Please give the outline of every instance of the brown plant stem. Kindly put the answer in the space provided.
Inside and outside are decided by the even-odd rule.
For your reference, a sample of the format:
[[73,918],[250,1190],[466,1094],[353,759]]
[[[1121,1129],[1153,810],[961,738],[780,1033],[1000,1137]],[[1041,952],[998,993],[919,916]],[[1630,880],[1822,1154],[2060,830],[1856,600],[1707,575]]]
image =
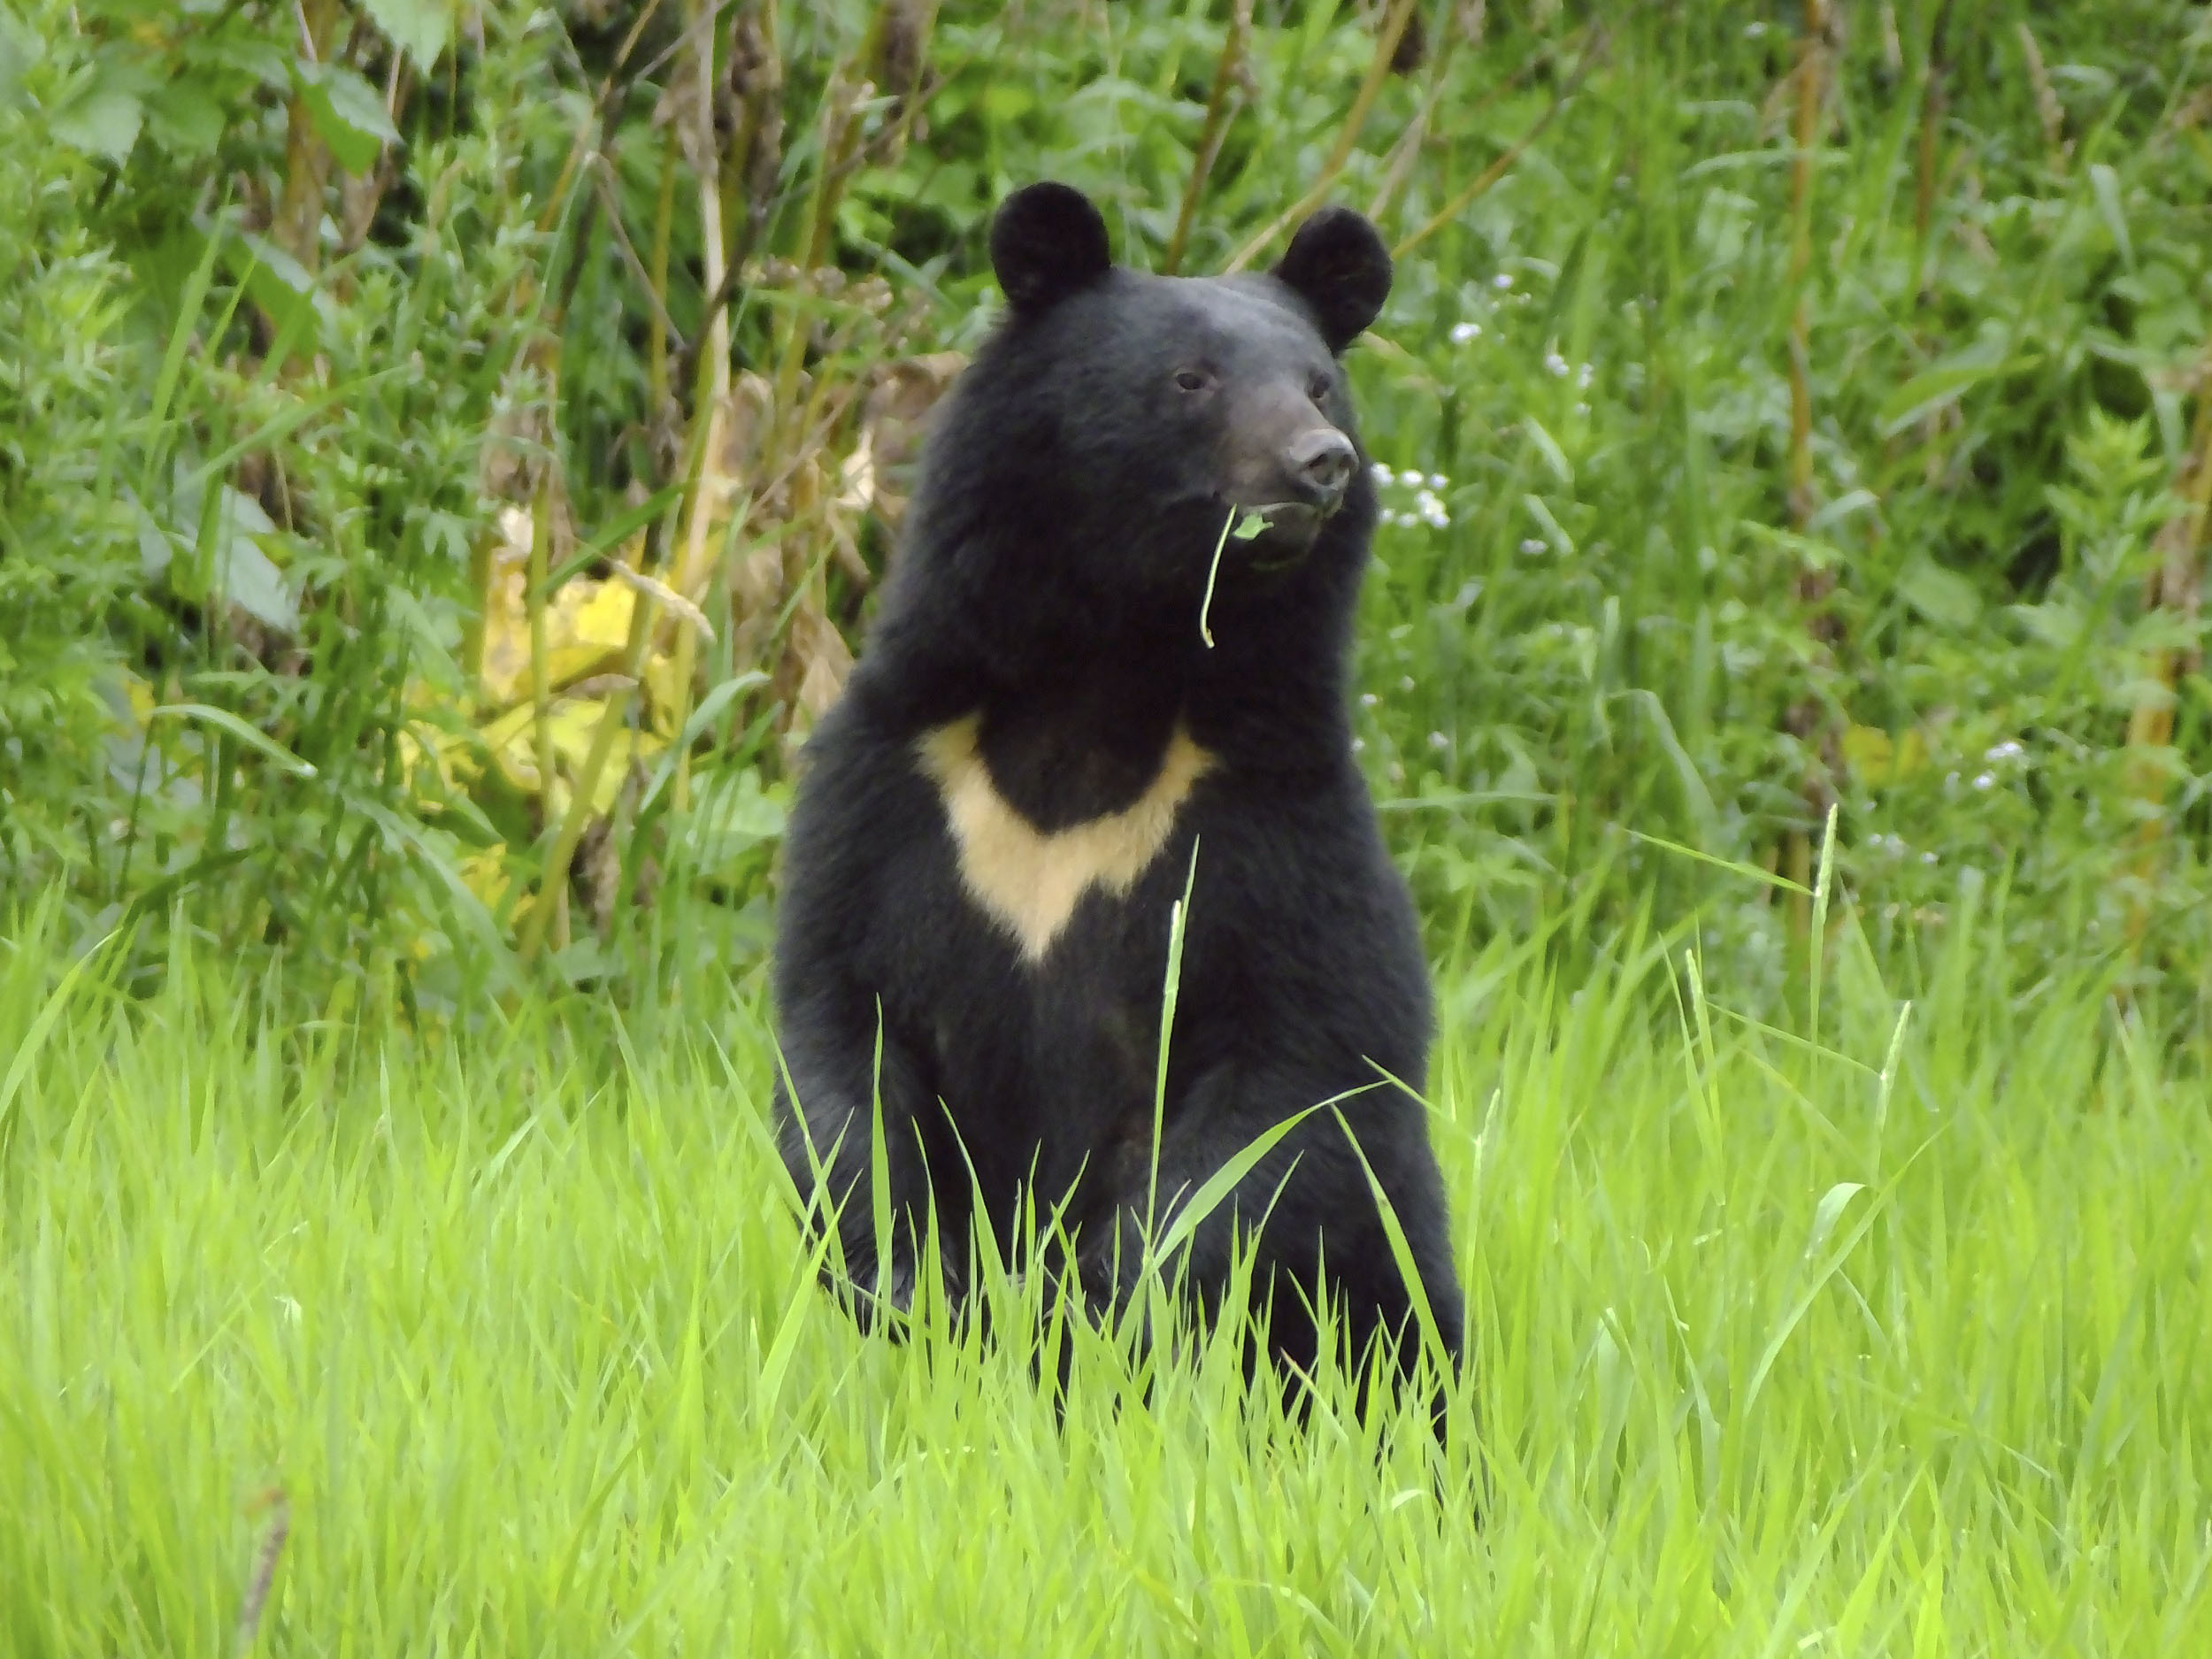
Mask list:
[[1953,0],[1944,0],[1937,10],[1930,34],[1923,94],[1916,180],[1915,222],[1916,242],[1924,259],[1932,227],[1939,180],[1941,130],[1947,107],[1947,42]]
[[1597,26],[1570,77],[1535,122],[1471,182],[1391,250],[1394,258],[1401,258],[1442,227],[1456,219],[1471,204],[1496,184],[1539,138],[1576,94],[1609,49],[1612,31],[1609,24]]
[[1302,221],[1325,201],[1356,143],[1380,89],[1387,78],[1401,39],[1414,8],[1415,0],[1394,0],[1377,36],[1375,51],[1332,150],[1308,191],[1235,253],[1224,269],[1231,274],[1243,269],[1289,227]]
[[[2177,483],[2181,509],[2162,527],[2153,545],[2160,558],[2146,581],[2146,609],[2177,611],[2193,630],[2201,603],[2207,509],[2212,509],[2212,349],[2208,349],[2199,367],[2197,407],[2189,449]],[[2184,645],[2154,648],[2147,665],[2150,686],[2131,710],[2127,733],[2129,791],[2150,809],[2137,830],[2136,874],[2147,884],[2155,878],[2165,828],[2165,803],[2170,770],[2157,751],[2170,749],[2173,739],[2175,699],[2184,673],[2194,667],[2195,653]],[[2151,906],[2139,895],[2130,918],[2130,940],[2139,943],[2147,928]]]
[[[1804,534],[1816,510],[1811,447],[1812,403],[1809,380],[1809,283],[1812,251],[1813,181],[1824,88],[1829,19],[1827,0],[1803,0],[1802,29],[1797,62],[1791,185],[1791,239],[1787,280],[1793,299],[1786,345],[1791,401],[1787,501],[1793,527]],[[1824,609],[1836,580],[1831,569],[1804,564],[1795,580],[1796,596],[1818,650],[1832,642],[1835,624]],[[1800,887],[1809,887],[1812,849],[1805,830],[1787,831],[1782,864]],[[1824,713],[1809,695],[1791,709],[1786,724],[1799,739],[1816,744]],[[1817,818],[1832,805],[1830,786],[1817,764],[1809,766],[1803,787],[1805,800]],[[1803,938],[1810,929],[1809,898],[1799,892],[1791,895],[1793,930]]]
[[[534,746],[539,780],[538,798],[549,808],[555,775],[556,750],[550,726],[549,657],[546,621],[549,554],[550,478],[541,478],[533,499],[531,546],[528,560],[528,585],[525,595],[529,641]],[[557,908],[557,944],[565,944],[567,923],[565,890],[557,889],[549,880],[541,884],[541,909]],[[533,910],[533,926],[542,933],[537,910]]]
[[[637,591],[623,659],[622,680],[609,694],[553,844],[547,856],[540,885],[517,946],[518,959],[526,966],[544,944],[549,923],[553,929],[557,949],[566,943],[568,876],[576,849],[589,820],[599,782],[626,721],[628,707],[649,648],[659,611],[657,597],[649,589]],[[550,802],[550,772],[541,777],[541,798]]]
[[[696,603],[709,567],[710,495],[706,476],[718,461],[713,434],[730,391],[730,333],[726,310],[718,305],[700,324],[705,384],[696,388],[693,402],[695,430],[707,435],[705,443],[693,445],[696,458],[691,476],[691,496],[682,549],[670,562],[672,589]],[[714,113],[712,0],[692,0],[689,122],[680,137],[697,184],[703,265],[703,283],[711,292],[725,282],[726,257]],[[695,668],[695,638],[686,629],[676,641],[673,668],[679,705],[674,713],[679,732],[689,718],[690,686]],[[688,807],[688,758],[678,756],[672,800],[680,810]]]
[[1233,0],[1231,18],[1216,70],[1192,170],[1182,197],[1177,222],[1161,264],[1162,273],[1173,275],[1179,270],[1203,188],[1217,159],[1234,110],[1231,96],[1243,74],[1252,19],[1252,0]]
[[680,153],[678,135],[672,127],[664,134],[660,182],[656,203],[649,281],[656,299],[648,337],[648,369],[650,421],[657,431],[664,419],[671,391],[668,352],[672,330],[666,308],[677,179]]
[[250,1651],[256,1643],[279,1561],[290,1531],[290,1510],[288,1494],[280,1488],[273,1488],[263,1494],[255,1506],[270,1510],[270,1522],[257,1553],[254,1568],[241,1607],[234,1645],[241,1655]]
[[[1412,119],[1383,157],[1384,180],[1369,208],[1367,217],[1379,227],[1393,214],[1413,174],[1437,111],[1447,91],[1449,68],[1459,44],[1473,38],[1465,27],[1445,29],[1442,42],[1429,61],[1423,100]],[[1550,48],[1540,48],[1503,81],[1494,85],[1461,117],[1471,125],[1505,91],[1523,84],[1539,63],[1548,60]]]

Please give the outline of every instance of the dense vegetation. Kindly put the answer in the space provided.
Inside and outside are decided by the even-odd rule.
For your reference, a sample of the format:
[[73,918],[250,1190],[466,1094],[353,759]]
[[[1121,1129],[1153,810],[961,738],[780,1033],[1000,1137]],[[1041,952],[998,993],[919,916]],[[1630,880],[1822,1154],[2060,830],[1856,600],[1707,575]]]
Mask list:
[[[2211,1388],[2212,699],[2200,599],[2212,467],[2212,12],[2162,0],[0,0],[0,1648],[27,1654],[301,1652],[2200,1654],[2212,1647]],[[837,692],[891,550],[918,424],[994,311],[981,229],[999,196],[1041,175],[1090,190],[1130,261],[1196,273],[1264,262],[1313,203],[1359,205],[1399,251],[1397,290],[1352,363],[1389,511],[1360,627],[1361,746],[1432,934],[1444,1026],[1431,1091],[1470,1295],[1471,1364],[1441,1454],[1421,1420],[1354,1421],[1337,1377],[1303,1430],[1243,1397],[1221,1345],[1176,1369],[1084,1328],[1062,1422],[1019,1336],[981,1346],[929,1300],[908,1344],[863,1338],[820,1294],[764,1129],[773,1056],[758,974],[795,743]]]
[[1401,253],[1398,291],[1356,366],[1393,507],[1363,626],[1364,745],[1440,940],[1521,933],[1569,906],[1599,939],[1650,906],[1769,991],[1782,984],[1831,808],[1840,880],[1901,968],[1976,894],[2006,893],[2001,938],[2025,985],[2086,952],[2189,1032],[2212,999],[2212,699],[2200,665],[2208,134],[2202,11],[2144,0],[2039,10],[2012,0],[1740,6],[964,4],[576,0],[551,9],[429,0],[6,0],[0,39],[0,876],[18,895],[60,887],[81,944],[124,923],[148,972],[169,924],[295,962],[291,980],[447,1011],[534,972],[641,993],[758,956],[792,740],[834,694],[887,554],[914,421],[991,313],[979,228],[1010,184],[1056,173],[1109,202],[1125,257],[1193,271],[1266,258],[1303,200],[1371,209]]

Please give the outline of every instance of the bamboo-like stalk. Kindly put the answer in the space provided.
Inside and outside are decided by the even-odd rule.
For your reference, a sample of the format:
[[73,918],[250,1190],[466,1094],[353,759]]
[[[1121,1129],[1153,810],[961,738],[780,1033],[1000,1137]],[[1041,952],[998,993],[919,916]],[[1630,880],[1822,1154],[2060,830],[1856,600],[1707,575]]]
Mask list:
[[741,9],[731,28],[729,83],[738,100],[737,126],[721,165],[728,271],[733,273],[750,257],[772,208],[782,154],[784,78],[776,31],[776,8],[772,0],[751,0]]
[[[557,757],[550,725],[549,657],[546,621],[550,510],[550,479],[541,479],[533,496],[532,535],[525,601],[529,640],[534,744],[539,782],[539,800],[550,810]],[[558,911],[555,922],[557,942],[566,943],[567,922],[565,879],[557,883],[549,866],[532,911],[533,931],[542,933],[541,917],[549,911]]]
[[[1815,145],[1818,138],[1826,64],[1827,0],[1803,0],[1802,33],[1797,65],[1791,190],[1791,242],[1787,279],[1793,299],[1787,347],[1791,407],[1787,502],[1793,526],[1802,534],[1815,510],[1811,437],[1812,411],[1809,380],[1809,301]],[[1795,586],[1810,631],[1820,631],[1811,614],[1826,598],[1835,580],[1831,571],[1808,566],[1800,569]],[[1783,862],[1792,880],[1807,887],[1812,850],[1804,830],[1791,830],[1786,834]],[[1790,725],[1804,738],[1815,737],[1821,713],[1808,702],[1792,710]],[[1791,898],[1793,929],[1802,937],[1810,926],[1809,902],[1801,892]],[[1809,804],[1819,807],[1827,791],[1810,768],[1804,788]]]
[[2016,31],[2054,173],[2065,173],[2071,147],[2064,136],[2064,111],[2053,86],[2034,34],[2025,19],[2016,24]]
[[1937,10],[1930,34],[1923,91],[1916,182],[1915,222],[1918,257],[1924,264],[1932,223],[1939,170],[1941,130],[1947,107],[1947,42],[1953,0],[1944,0]]
[[1809,300],[1807,291],[1811,260],[1814,155],[1824,91],[1827,0],[1803,0],[1803,34],[1798,63],[1791,190],[1791,242],[1787,280],[1793,297],[1788,349],[1791,407],[1789,456],[1789,505],[1793,526],[1802,532],[1814,510],[1810,444],[1811,405],[1809,371]]
[[664,134],[661,176],[656,204],[649,276],[656,299],[648,329],[648,371],[650,419],[657,426],[664,418],[670,394],[668,315],[666,306],[677,177],[681,157],[679,137],[672,126]]
[[[296,93],[288,103],[285,174],[271,231],[272,240],[311,274],[319,268],[319,231],[333,157],[316,130],[304,97]],[[320,64],[326,58],[342,14],[339,0],[299,0],[295,14],[299,29],[298,51],[311,64]]]
[[[2208,349],[2200,363],[2197,411],[2177,490],[2182,507],[2160,531],[2154,546],[2160,557],[2146,582],[2146,608],[2175,611],[2193,626],[2200,609],[2208,509],[2212,509],[2212,349]],[[2149,687],[2130,711],[2126,741],[2129,753],[2128,784],[2131,793],[2150,808],[2137,832],[2136,874],[2147,882],[2154,877],[2165,828],[2165,805],[2169,770],[2152,751],[2170,749],[2173,739],[2175,703],[2182,676],[2192,668],[2194,653],[2185,646],[2164,646],[2152,650],[2147,678]],[[2139,896],[2130,917],[2131,941],[2139,941],[2149,923],[2150,906]]]
[[1234,110],[1232,96],[1240,78],[1248,45],[1252,17],[1252,0],[1233,0],[1231,18],[1216,70],[1192,171],[1183,195],[1177,222],[1161,264],[1162,273],[1175,274],[1179,269],[1204,186],[1217,159]]
[[1375,53],[1337,135],[1334,146],[1308,190],[1234,254],[1225,268],[1232,274],[1245,268],[1287,227],[1300,222],[1324,202],[1353,151],[1384,82],[1417,0],[1394,0],[1377,35]]
[[1612,36],[1611,25],[1597,25],[1574,70],[1537,120],[1479,175],[1392,250],[1393,258],[1401,258],[1465,211],[1470,205],[1495,185],[1548,128],[1609,51]]
[[[546,858],[538,899],[531,907],[517,947],[518,958],[526,965],[534,959],[551,926],[557,949],[566,943],[568,924],[566,902],[569,872],[577,846],[589,820],[599,782],[626,721],[628,707],[650,642],[660,607],[650,589],[638,589],[623,658],[623,682],[609,693],[554,841]],[[549,773],[541,798],[550,801]]]
[[[1411,178],[1447,89],[1449,69],[1458,45],[1473,37],[1466,27],[1446,28],[1441,42],[1427,64],[1427,82],[1419,108],[1383,158],[1384,180],[1370,205],[1367,217],[1380,227],[1394,212]],[[1527,78],[1534,65],[1548,56],[1548,50],[1534,54],[1504,81],[1494,85],[1470,109],[1455,112],[1471,127],[1503,90],[1517,86]]]
[[[694,401],[694,426],[708,434],[704,445],[696,445],[683,549],[672,563],[672,589],[696,603],[709,568],[710,490],[704,488],[707,473],[718,461],[717,439],[730,394],[730,335],[726,309],[718,305],[700,325],[704,382]],[[691,71],[695,85],[682,143],[695,176],[701,219],[703,286],[710,294],[720,290],[726,269],[714,118],[712,0],[691,0]],[[686,629],[675,642],[673,669],[679,705],[674,713],[675,729],[681,731],[688,717],[696,647],[694,633]],[[680,810],[688,806],[688,756],[677,757],[672,800]]]

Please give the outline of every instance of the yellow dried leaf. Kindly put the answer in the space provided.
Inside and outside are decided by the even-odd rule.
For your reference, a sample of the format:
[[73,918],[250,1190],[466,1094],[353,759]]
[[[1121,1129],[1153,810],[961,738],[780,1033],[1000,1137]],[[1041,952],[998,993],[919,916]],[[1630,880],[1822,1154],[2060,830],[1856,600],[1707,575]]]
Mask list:
[[1888,733],[1878,728],[1856,725],[1848,726],[1839,741],[1843,757],[1851,773],[1869,787],[1878,788],[1907,778],[1924,768],[1927,761],[1926,741],[1917,727],[1909,729],[1901,739],[1893,740]]
[[647,695],[649,718],[651,728],[664,739],[672,741],[676,733],[680,687],[678,666],[670,654],[657,651],[649,656],[642,667],[641,677]]
[[[552,703],[547,723],[558,772],[549,790],[541,788],[536,755],[536,735],[530,704],[518,705],[484,727],[480,735],[509,783],[526,795],[544,795],[549,816],[557,820],[565,816],[575,778],[580,773],[608,704],[603,699],[565,698]],[[618,730],[607,761],[593,792],[593,810],[602,817],[611,811],[633,759],[656,757],[668,746],[664,738],[623,727]]]
[[1893,744],[1888,733],[1879,728],[1854,725],[1847,727],[1839,741],[1844,757],[1852,773],[1869,787],[1878,787],[1889,779],[1893,758]]
[[459,862],[458,872],[465,885],[482,901],[488,910],[495,910],[511,884],[511,875],[506,862],[506,845],[502,841],[464,858]]
[[541,785],[534,747],[533,709],[527,703],[511,709],[481,728],[480,734],[497,767],[511,786],[526,794],[538,794]]
[[[595,582],[577,580],[565,585],[557,595],[556,611],[563,623],[563,636],[557,644],[549,627],[549,645],[557,664],[566,652],[618,652],[626,646],[637,595],[628,584],[618,582]],[[572,593],[579,595],[573,605],[569,603]],[[595,664],[603,658],[596,654],[591,659]]]
[[[487,592],[480,677],[486,696],[503,708],[528,694],[531,687],[531,631],[526,599],[532,528],[528,513],[511,506],[500,517],[501,544],[495,549]],[[548,688],[556,689],[613,664],[624,652],[636,599],[628,584],[576,578],[549,596],[544,616]]]

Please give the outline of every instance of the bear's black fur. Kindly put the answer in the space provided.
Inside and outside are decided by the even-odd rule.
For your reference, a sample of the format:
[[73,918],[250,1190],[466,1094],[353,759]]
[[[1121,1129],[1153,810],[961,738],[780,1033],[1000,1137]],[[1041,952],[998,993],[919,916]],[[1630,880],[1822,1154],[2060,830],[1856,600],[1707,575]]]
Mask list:
[[[1012,196],[994,220],[990,253],[1010,311],[941,407],[873,636],[842,697],[810,741],[789,832],[774,979],[789,1090],[778,1089],[783,1156],[804,1195],[825,1173],[850,1280],[864,1293],[879,1283],[872,1201],[872,1110],[879,1099],[895,1258],[882,1281],[903,1307],[933,1204],[946,1280],[959,1294],[976,1226],[1018,1261],[1025,1202],[1046,1217],[1063,1206],[1084,1294],[1102,1310],[1125,1294],[1148,1193],[1158,1030],[1172,909],[1195,862],[1167,1071],[1156,1187],[1163,1216],[1273,1125],[1333,1098],[1396,1213],[1444,1342],[1457,1359],[1463,1324],[1440,1178],[1417,1099],[1424,1082],[1432,1001],[1413,913],[1353,757],[1346,685],[1349,628],[1376,511],[1338,354],[1374,319],[1390,287],[1389,257],[1363,218],[1336,209],[1307,221],[1271,273],[1207,280],[1162,278],[1112,265],[1102,218],[1074,189],[1042,183]],[[1227,1281],[1233,1228],[1257,1238],[1254,1284],[1278,1358],[1302,1370],[1317,1358],[1312,1308],[1325,1291],[1357,1352],[1386,1333],[1411,1363],[1414,1310],[1358,1157],[1330,1107],[1305,1116],[1193,1235],[1187,1282],[1211,1307]],[[1265,532],[1225,543],[1204,642],[1199,611],[1225,525],[1234,510],[1264,512]]]

